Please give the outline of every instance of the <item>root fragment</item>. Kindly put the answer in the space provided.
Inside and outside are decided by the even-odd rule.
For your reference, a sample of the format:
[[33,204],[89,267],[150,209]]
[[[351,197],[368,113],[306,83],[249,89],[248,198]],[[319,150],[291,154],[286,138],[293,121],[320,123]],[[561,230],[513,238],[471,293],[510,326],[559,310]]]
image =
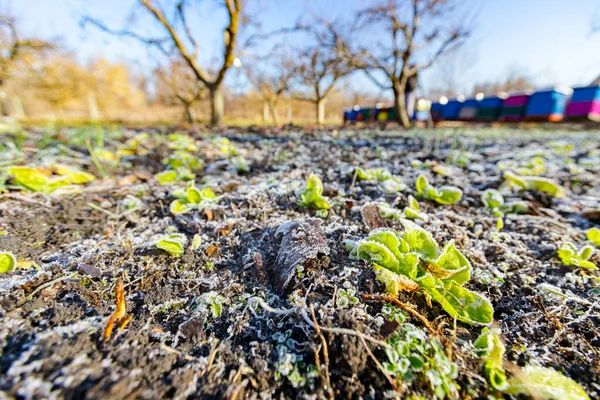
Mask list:
[[388,295],[378,295],[362,294],[363,299],[367,300],[376,301],[383,301],[387,302],[392,303],[415,317],[421,321],[426,328],[430,333],[437,333],[435,329],[431,325],[427,318],[414,309],[411,305],[402,302],[396,298]]
[[114,327],[115,323],[118,324],[117,329],[120,330],[125,328],[131,320],[133,318],[133,314],[127,315],[125,302],[125,298],[124,285],[122,279],[118,279],[115,287],[116,303],[117,308],[109,318],[103,335],[105,343],[109,341]]

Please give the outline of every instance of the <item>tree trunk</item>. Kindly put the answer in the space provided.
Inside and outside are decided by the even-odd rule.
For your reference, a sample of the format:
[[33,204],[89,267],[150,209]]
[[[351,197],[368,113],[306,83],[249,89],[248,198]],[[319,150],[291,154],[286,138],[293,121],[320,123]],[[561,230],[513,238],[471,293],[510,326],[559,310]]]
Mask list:
[[219,126],[223,124],[224,106],[224,101],[222,89],[219,87],[212,87],[208,89],[210,93],[211,113],[211,125],[215,126]]
[[393,89],[394,95],[395,105],[397,116],[397,120],[399,124],[406,128],[410,128],[410,122],[406,108],[405,90],[405,86],[400,83],[395,84]]
[[318,99],[315,104],[316,104],[316,121],[318,125],[322,125],[324,124],[325,116],[325,99]]
[[189,103],[184,103],[184,113],[185,121],[190,124],[193,124],[195,120],[194,112],[193,108],[193,104]]
[[272,118],[273,124],[276,126],[280,125],[279,124],[279,118],[277,109],[275,103],[272,101],[270,101],[268,102],[270,111]]

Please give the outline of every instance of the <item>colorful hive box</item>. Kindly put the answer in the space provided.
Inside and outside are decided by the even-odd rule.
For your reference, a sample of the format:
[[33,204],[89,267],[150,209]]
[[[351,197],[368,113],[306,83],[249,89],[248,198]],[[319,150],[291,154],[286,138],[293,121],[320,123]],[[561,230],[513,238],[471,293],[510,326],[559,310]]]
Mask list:
[[521,93],[517,94],[513,94],[506,98],[503,104],[503,108],[502,109],[499,117],[499,121],[510,121],[515,122],[523,120],[527,106],[531,94]]
[[430,111],[432,120],[435,121],[440,121],[442,118],[442,113],[443,105],[440,103],[432,103]]
[[485,98],[479,102],[479,106],[476,113],[475,119],[478,121],[495,121],[498,119],[503,108],[504,100],[503,98],[495,96],[496,97],[491,97]]
[[573,94],[569,103],[566,107],[565,114],[565,118],[572,120],[591,120],[600,122],[600,86],[589,86],[587,87],[574,88]]
[[549,90],[539,91],[532,94],[529,99],[525,113],[525,119],[531,121],[549,121],[554,122],[561,121],[564,116],[564,112],[568,97],[567,93],[565,91],[554,89]]
[[442,119],[452,121],[458,120],[459,113],[463,102],[456,100],[450,100],[447,104],[443,106],[442,111]]
[[462,121],[471,121],[475,120],[479,107],[480,101],[473,99],[467,99],[462,105],[459,111],[458,119]]

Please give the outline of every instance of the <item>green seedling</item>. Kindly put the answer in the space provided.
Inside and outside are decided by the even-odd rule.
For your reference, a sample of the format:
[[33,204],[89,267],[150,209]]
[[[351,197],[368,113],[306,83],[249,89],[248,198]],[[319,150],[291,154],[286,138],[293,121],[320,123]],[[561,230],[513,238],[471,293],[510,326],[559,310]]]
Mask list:
[[523,368],[520,373],[508,381],[508,387],[503,392],[510,395],[525,394],[540,399],[548,400],[552,399],[569,400],[589,400],[589,396],[575,381],[552,369],[539,366],[530,365]]
[[338,290],[338,296],[336,302],[336,308],[345,308],[351,305],[355,305],[359,303],[359,299],[355,296],[356,294],[355,290],[350,287],[346,287]]
[[578,250],[574,244],[570,242],[564,242],[561,246],[557,251],[558,257],[564,265],[571,265],[576,266],[587,269],[593,270],[597,270],[598,268],[595,264],[588,260],[593,253],[593,247],[589,246],[585,246]]
[[154,177],[160,185],[164,185],[177,182],[193,181],[195,179],[195,175],[189,169],[182,167],[175,170],[167,170],[157,174]]
[[186,134],[180,133],[175,133],[167,136],[167,143],[170,148],[176,150],[191,152],[195,152],[199,150],[199,148],[192,137]]
[[592,242],[594,246],[599,247],[600,247],[600,229],[594,227],[594,228],[589,229],[586,234],[587,239],[591,242]]
[[407,186],[405,185],[400,177],[392,175],[388,170],[382,168],[365,170],[359,167],[355,169],[354,173],[358,180],[372,181],[376,181],[380,182],[382,187],[388,194],[392,193],[396,193],[406,189]]
[[499,189],[502,192],[510,192],[514,188],[527,191],[534,190],[545,193],[557,198],[563,198],[566,194],[566,189],[550,179],[530,176],[519,176],[507,170],[504,174],[505,181],[502,184]]
[[436,201],[437,203],[446,205],[449,204],[453,204],[459,201],[462,196],[462,192],[459,188],[452,186],[443,186],[438,189],[434,187],[430,184],[425,176],[421,175],[416,179],[416,196],[420,198]]
[[[49,194],[60,188],[73,185],[77,185],[86,183],[96,180],[92,174],[72,168],[60,165],[56,165],[49,169],[17,166],[10,167],[8,170],[9,175],[12,176],[12,183],[34,192],[39,192]],[[59,175],[53,175],[54,172]]]
[[17,260],[13,253],[7,252],[0,252],[0,273],[12,272],[17,266]]
[[156,243],[156,247],[163,250],[167,252],[172,256],[179,257],[183,255],[184,251],[184,246],[187,240],[185,236],[181,234],[176,233],[170,234],[163,235],[159,237]]
[[323,190],[323,186],[320,178],[313,174],[311,174],[307,182],[306,188],[297,192],[298,200],[298,204],[302,207],[317,209],[322,210],[327,210],[331,208],[331,205],[328,199],[322,195]]
[[498,190],[492,189],[487,189],[482,193],[481,199],[487,209],[496,217],[502,217],[507,214],[513,213],[518,214],[525,214],[529,212],[529,207],[527,203],[522,201],[506,202],[503,195]]
[[202,164],[200,160],[195,156],[187,151],[183,150],[179,150],[162,160],[163,165],[168,165],[171,169],[175,170],[181,168],[186,168],[190,170],[194,170],[202,168]]
[[193,251],[197,250],[201,245],[202,241],[201,235],[195,234],[192,240],[192,243],[190,247]]
[[397,322],[399,324],[404,324],[407,318],[407,314],[403,310],[398,307],[391,304],[384,304],[382,311],[382,316],[388,320]]
[[416,199],[412,195],[408,195],[408,206],[404,208],[403,213],[404,217],[408,219],[421,219],[425,221],[429,220],[428,219],[428,215],[420,211],[420,206]]
[[437,340],[429,338],[425,332],[410,324],[404,324],[400,332],[395,332],[386,341],[390,346],[384,350],[389,361],[382,363],[387,373],[404,381],[425,381],[423,386],[430,386],[437,399],[453,398],[457,397],[459,388],[455,381],[458,375],[458,367],[448,359],[441,344]]
[[194,209],[201,209],[208,208],[218,201],[218,195],[217,197],[211,188],[197,189],[192,182],[186,189],[178,189],[172,192],[172,195],[177,198],[170,205],[170,212],[175,215],[188,212]]
[[424,213],[420,212],[420,208],[418,202],[411,196],[409,196],[408,205],[403,211],[401,211],[392,207],[388,204],[384,202],[370,203],[365,204],[365,206],[371,204],[376,204],[382,217],[387,219],[391,219],[398,220],[405,218],[406,219],[421,219],[426,221],[429,217]]
[[433,238],[427,231],[408,220],[400,220],[406,231],[402,234],[392,229],[374,229],[368,237],[357,242],[345,243],[351,250],[351,258],[371,261],[378,281],[384,284],[386,291],[396,297],[400,290],[412,292],[420,289],[430,298],[440,303],[443,309],[452,317],[466,323],[488,325],[493,321],[493,307],[487,298],[462,287],[471,277],[471,267],[469,261],[455,246],[453,241],[448,242],[441,251]]
[[223,309],[223,304],[227,303],[227,300],[224,296],[220,295],[215,291],[210,291],[200,296],[200,301],[198,305],[199,311],[210,311],[210,313],[213,318],[217,318],[221,316]]
[[505,349],[504,343],[500,340],[500,330],[496,328],[489,329],[485,327],[480,335],[474,343],[476,354],[484,359],[484,372],[491,386],[496,390],[503,391],[507,386],[507,380],[503,364]]

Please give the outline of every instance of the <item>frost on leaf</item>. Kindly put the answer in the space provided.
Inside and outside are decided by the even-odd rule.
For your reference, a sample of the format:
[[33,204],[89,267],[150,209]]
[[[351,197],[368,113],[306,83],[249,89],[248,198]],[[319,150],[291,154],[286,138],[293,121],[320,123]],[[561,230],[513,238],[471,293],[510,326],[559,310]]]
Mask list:
[[321,255],[329,256],[330,250],[327,244],[326,239],[320,227],[322,221],[315,219],[308,219],[301,221],[291,221],[284,224],[280,225],[275,233],[275,238],[281,238],[281,240],[277,254],[274,273],[278,290],[282,293],[295,275],[297,267],[304,264],[308,260],[316,260]]
[[502,392],[509,394],[528,394],[533,396],[537,399],[585,400],[589,400],[587,393],[573,380],[550,368],[529,365],[523,368],[520,374],[508,381],[508,388]]

